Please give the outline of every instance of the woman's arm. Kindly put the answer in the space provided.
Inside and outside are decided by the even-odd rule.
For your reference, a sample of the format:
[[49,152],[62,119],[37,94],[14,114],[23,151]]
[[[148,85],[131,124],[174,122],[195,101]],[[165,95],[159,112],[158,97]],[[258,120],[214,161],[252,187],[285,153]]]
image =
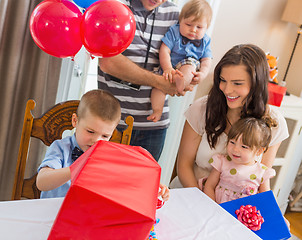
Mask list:
[[215,201],[215,189],[219,181],[220,177],[220,173],[217,169],[213,168],[208,178],[207,179],[203,190],[205,194],[207,194],[211,199]]
[[278,150],[281,143],[281,142],[279,143],[269,147],[268,149],[263,155],[261,162],[262,163],[266,166],[270,168],[272,167]]
[[42,191],[47,191],[52,190],[62,185],[72,178],[71,177],[70,168],[68,167],[57,169],[55,169],[47,167],[43,167],[39,172],[37,176],[36,184],[39,190]]
[[177,92],[175,84],[165,80],[163,76],[155,74],[151,72],[140,67],[129,59],[121,54],[113,57],[107,58],[99,58],[99,66],[103,72],[107,73],[123,80],[134,84],[151,86],[159,89],[165,93],[174,96]]
[[198,184],[196,178],[194,174],[194,167],[196,155],[200,142],[202,137],[197,133],[196,133],[187,121],[186,120],[184,127],[180,144],[178,153],[177,162],[177,171],[179,179],[183,187],[198,187]]

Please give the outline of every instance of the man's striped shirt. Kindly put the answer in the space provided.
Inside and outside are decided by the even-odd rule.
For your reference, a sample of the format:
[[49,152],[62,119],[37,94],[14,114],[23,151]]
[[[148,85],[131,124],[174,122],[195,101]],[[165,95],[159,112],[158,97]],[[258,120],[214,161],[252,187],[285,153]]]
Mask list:
[[[153,71],[154,67],[159,67],[159,50],[161,43],[161,39],[168,30],[169,27],[177,23],[179,11],[176,5],[167,1],[152,11],[150,12],[145,9],[139,0],[132,0],[131,5],[128,0],[121,1],[128,6],[132,11],[135,17],[136,27],[135,37],[130,45],[122,54],[138,65],[142,67],[144,66],[145,58],[150,37],[154,14],[155,14],[154,25],[150,50],[146,69]],[[167,128],[169,125],[169,110],[167,96],[165,102],[161,120],[155,123],[146,119],[152,112],[150,98],[152,86],[141,86],[139,91],[131,89],[111,81],[106,81],[103,76],[103,72],[98,67],[98,84],[99,88],[109,91],[120,101],[122,112],[122,120],[128,115],[132,115],[134,118],[134,129],[146,130]]]

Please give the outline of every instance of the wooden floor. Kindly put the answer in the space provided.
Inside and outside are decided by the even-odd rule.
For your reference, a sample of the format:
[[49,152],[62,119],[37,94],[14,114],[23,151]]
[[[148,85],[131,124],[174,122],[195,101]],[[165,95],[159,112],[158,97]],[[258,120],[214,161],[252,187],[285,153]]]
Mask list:
[[302,212],[287,212],[285,215],[285,216],[288,220],[290,223],[290,232],[297,237],[301,239],[302,239]]

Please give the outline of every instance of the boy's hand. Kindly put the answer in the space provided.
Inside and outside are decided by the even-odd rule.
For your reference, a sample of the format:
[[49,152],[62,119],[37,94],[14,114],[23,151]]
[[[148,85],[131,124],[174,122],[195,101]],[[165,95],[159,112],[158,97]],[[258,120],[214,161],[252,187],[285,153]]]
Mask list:
[[71,175],[70,168],[68,167],[63,168],[55,169],[48,167],[43,167],[39,172],[37,177],[36,184],[39,190],[42,191],[47,191],[52,190],[62,185],[71,179]]
[[160,190],[158,194],[158,196],[161,196],[164,201],[167,201],[169,199],[170,195],[170,191],[166,185],[162,184],[160,184]]

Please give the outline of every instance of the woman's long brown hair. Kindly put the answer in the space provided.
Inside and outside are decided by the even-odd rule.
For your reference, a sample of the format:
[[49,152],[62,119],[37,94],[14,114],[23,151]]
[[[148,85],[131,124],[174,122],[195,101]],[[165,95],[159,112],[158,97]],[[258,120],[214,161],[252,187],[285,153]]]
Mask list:
[[221,79],[220,78],[221,71],[223,67],[230,66],[244,65],[248,74],[250,75],[251,83],[251,88],[241,112],[241,118],[247,117],[262,118],[266,111],[266,106],[268,99],[268,91],[267,86],[269,78],[269,71],[266,56],[262,49],[252,44],[245,44],[241,45],[237,45],[230,49],[222,58],[216,66],[214,72],[214,83],[209,93],[206,110],[206,125],[205,129],[207,134],[207,139],[211,148],[215,148],[219,136],[223,133],[226,128],[227,124],[226,118],[228,109],[226,98],[224,94],[219,87]]

